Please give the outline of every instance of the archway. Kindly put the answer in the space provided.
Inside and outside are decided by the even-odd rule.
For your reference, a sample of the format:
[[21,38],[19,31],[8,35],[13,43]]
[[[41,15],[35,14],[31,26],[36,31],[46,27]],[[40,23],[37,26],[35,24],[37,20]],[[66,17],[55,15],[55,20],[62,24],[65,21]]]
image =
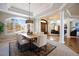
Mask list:
[[41,32],[44,32],[44,34],[48,34],[48,23],[45,19],[41,19]]

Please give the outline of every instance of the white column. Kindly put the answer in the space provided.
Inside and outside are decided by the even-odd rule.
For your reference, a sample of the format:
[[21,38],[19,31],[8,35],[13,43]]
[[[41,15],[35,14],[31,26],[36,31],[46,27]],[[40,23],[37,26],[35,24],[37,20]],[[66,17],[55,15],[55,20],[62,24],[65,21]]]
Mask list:
[[62,11],[64,10],[60,11],[60,38],[59,42],[63,44],[65,43],[64,40],[64,11]]
[[41,25],[40,21],[41,21],[40,17],[35,17],[34,22],[34,32],[41,32]]
[[71,19],[67,19],[67,38],[70,38],[70,21],[69,20]]
[[48,33],[51,34],[51,26],[50,28],[51,24],[50,26],[50,20],[48,18]]
[[41,32],[41,18],[39,18],[38,21],[38,32]]

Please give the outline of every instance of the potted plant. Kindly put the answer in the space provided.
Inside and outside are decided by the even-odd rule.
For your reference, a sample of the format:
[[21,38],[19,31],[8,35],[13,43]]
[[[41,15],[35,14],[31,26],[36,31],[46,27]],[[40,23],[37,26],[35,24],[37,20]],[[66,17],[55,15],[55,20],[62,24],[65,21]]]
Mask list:
[[4,30],[4,23],[0,22],[0,32],[1,34]]

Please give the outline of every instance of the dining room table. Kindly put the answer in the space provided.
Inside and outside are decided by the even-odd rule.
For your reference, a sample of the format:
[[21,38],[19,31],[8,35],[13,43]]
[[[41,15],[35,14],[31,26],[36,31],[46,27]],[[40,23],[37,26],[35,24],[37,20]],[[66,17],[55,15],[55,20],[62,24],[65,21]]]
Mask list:
[[29,41],[30,49],[31,51],[32,49],[32,43],[35,41],[37,41],[37,36],[38,38],[37,34],[28,34],[24,32],[20,32],[22,33],[16,33],[20,35],[21,35]]

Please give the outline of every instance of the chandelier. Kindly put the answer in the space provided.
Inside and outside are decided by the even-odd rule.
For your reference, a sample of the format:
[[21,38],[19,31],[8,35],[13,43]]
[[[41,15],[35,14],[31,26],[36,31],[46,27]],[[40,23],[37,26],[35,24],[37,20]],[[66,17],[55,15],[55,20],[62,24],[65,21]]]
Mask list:
[[29,19],[25,21],[27,22],[25,23],[33,23],[32,17],[31,19],[30,16],[30,2],[29,4]]

